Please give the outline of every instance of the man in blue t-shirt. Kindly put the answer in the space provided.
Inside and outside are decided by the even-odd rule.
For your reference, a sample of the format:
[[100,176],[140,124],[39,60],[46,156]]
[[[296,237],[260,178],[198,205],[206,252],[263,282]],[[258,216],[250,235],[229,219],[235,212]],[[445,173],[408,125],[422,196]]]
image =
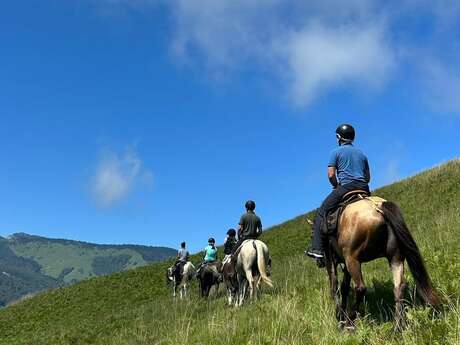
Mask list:
[[328,165],[328,177],[333,189],[317,211],[313,229],[312,247],[305,253],[309,256],[317,259],[318,266],[324,267],[324,244],[325,240],[323,235],[322,228],[323,222],[328,212],[337,207],[346,193],[355,190],[363,190],[369,193],[369,189],[368,184],[370,180],[370,172],[367,157],[358,149],[353,146],[353,142],[355,137],[355,130],[351,125],[343,124],[336,129],[336,136],[338,141],[339,147],[333,150]]

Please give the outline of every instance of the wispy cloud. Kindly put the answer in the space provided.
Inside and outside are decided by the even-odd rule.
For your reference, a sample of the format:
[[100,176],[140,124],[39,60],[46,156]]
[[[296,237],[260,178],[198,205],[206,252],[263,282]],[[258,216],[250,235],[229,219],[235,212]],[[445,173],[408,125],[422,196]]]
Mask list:
[[386,38],[383,21],[369,20],[373,17],[372,6],[363,1],[352,1],[345,3],[334,1],[312,1],[302,5],[295,1],[261,0],[244,1],[232,0],[204,0],[200,1],[186,0],[175,0],[173,10],[175,14],[176,22],[175,34],[172,46],[175,56],[188,61],[197,61],[208,70],[221,72],[240,68],[246,64],[252,63],[279,79],[284,84],[287,96],[298,106],[307,106],[323,93],[332,88],[351,82],[357,82],[354,86],[363,85],[367,88],[378,86],[386,81],[395,59],[391,46]]
[[137,153],[133,147],[128,147],[120,154],[108,149],[103,150],[92,180],[92,193],[98,206],[102,208],[109,208],[127,197],[133,190],[137,184],[151,184],[153,181],[153,175],[151,171],[143,166],[143,164]]
[[[454,59],[457,55],[450,46],[459,46],[458,33],[460,29],[460,6],[457,0],[430,1],[426,0],[408,0],[383,2],[375,0],[314,0],[308,1],[280,0],[99,0],[106,3],[141,8],[161,5],[171,13],[172,23],[170,47],[174,57],[179,61],[202,69],[212,76],[230,75],[235,71],[243,70],[249,66],[283,86],[284,93],[294,106],[308,106],[320,97],[337,88],[344,87],[357,90],[378,89],[386,84],[397,70],[420,65],[420,56],[432,55],[434,59],[448,64],[416,67],[418,74],[427,74],[430,84],[421,81],[419,91],[424,94],[424,101],[439,104],[446,102],[448,112],[459,108],[455,96],[458,90],[460,64]],[[415,52],[402,56],[398,53],[405,51]]]
[[284,58],[283,64],[286,78],[289,82],[290,95],[295,104],[301,106],[307,105],[323,93],[333,88],[348,85],[352,83],[361,84],[367,87],[377,87],[384,83],[393,65],[394,55],[390,47],[386,43],[380,28],[373,26],[350,26],[330,27],[320,24],[316,24],[292,33],[288,38],[280,41],[278,51]]
[[439,60],[433,59],[425,59],[419,67],[422,85],[424,86],[424,93],[430,105],[435,109],[445,113],[456,114],[460,114],[460,66],[454,66],[441,63]]

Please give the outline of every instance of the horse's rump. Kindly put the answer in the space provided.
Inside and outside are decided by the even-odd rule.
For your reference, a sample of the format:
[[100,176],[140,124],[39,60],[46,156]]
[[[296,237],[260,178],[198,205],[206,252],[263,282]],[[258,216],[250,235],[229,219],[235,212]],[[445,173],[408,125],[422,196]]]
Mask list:
[[201,269],[199,273],[198,277],[200,284],[202,296],[208,296],[210,289],[213,285],[218,285],[221,280],[221,274],[219,273],[220,267],[220,262],[213,262],[211,263],[206,263]]
[[247,272],[250,271],[255,275],[260,276],[260,280],[272,287],[273,283],[268,276],[267,272],[267,268],[269,265],[271,260],[270,260],[268,248],[265,243],[259,240],[246,240],[241,246],[241,248],[237,258],[237,262],[236,269],[238,274],[242,276],[247,275]]

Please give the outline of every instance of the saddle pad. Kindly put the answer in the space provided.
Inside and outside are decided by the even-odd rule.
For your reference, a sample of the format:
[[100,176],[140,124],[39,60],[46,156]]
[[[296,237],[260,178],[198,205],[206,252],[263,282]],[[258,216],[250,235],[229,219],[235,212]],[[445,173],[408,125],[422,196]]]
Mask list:
[[343,211],[348,205],[361,200],[367,200],[371,202],[374,206],[378,212],[381,212],[380,208],[382,203],[387,200],[377,196],[367,196],[361,197],[357,194],[356,197],[340,204],[338,208],[328,213],[326,217],[326,221],[323,225],[323,232],[328,235],[335,235],[338,227],[338,223],[340,215]]

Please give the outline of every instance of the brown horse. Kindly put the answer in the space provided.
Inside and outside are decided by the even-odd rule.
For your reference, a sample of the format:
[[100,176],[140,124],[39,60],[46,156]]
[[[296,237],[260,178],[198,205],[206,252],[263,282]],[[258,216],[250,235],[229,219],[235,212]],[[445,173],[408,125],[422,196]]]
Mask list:
[[222,277],[220,273],[221,266],[221,262],[211,262],[203,265],[198,274],[197,273],[197,278],[200,284],[201,296],[206,298],[209,296],[210,290],[212,286],[216,286],[215,290],[217,296],[219,289],[219,285],[222,281]]
[[[387,258],[390,265],[394,283],[395,313],[395,329],[400,330],[404,325],[404,309],[403,302],[404,290],[406,285],[404,277],[404,260],[407,260],[411,272],[414,278],[419,294],[426,303],[436,309],[440,306],[437,294],[433,287],[422,257],[416,243],[407,226],[397,205],[378,197],[368,197],[346,206],[339,219],[337,237],[329,237],[329,243],[326,253],[326,268],[329,276],[331,293],[336,305],[336,314],[340,327],[354,328],[354,322],[365,294],[366,289],[361,270],[361,264],[383,257]],[[355,295],[355,302],[350,313],[347,312],[347,303],[351,279],[354,283]],[[344,275],[339,291],[337,265],[344,262]],[[339,301],[339,293],[343,299]]]

